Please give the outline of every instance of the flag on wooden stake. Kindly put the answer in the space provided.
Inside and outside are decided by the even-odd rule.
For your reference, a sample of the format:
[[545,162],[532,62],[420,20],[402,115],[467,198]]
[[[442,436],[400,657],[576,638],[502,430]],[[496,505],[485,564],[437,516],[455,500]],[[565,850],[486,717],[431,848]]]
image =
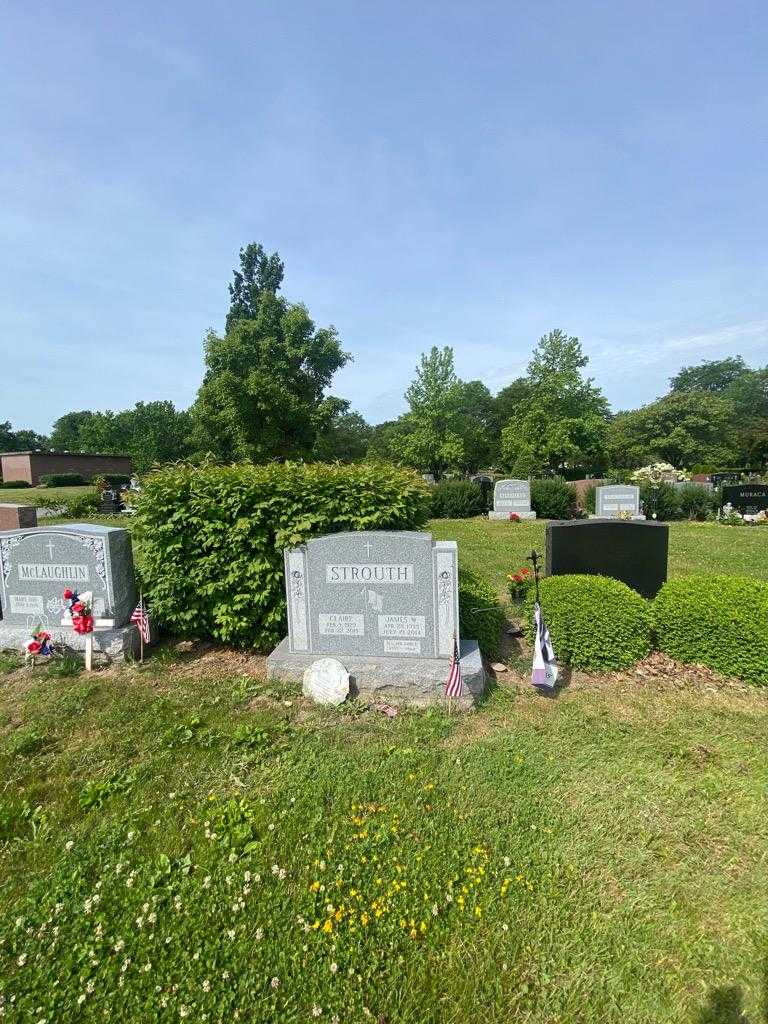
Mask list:
[[136,608],[131,616],[131,622],[137,624],[143,642],[149,644],[150,638],[149,618],[144,604],[142,595]]
[[461,675],[459,651],[456,637],[454,634],[453,641],[453,650],[451,658],[449,673],[445,685],[445,696],[449,699],[460,697],[463,691],[463,683]]

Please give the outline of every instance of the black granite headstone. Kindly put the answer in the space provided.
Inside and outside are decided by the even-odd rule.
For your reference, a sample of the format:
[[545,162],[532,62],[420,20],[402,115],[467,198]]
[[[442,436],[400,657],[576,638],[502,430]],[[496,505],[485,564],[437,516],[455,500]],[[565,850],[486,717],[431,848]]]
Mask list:
[[722,490],[722,501],[723,505],[730,503],[734,509],[744,514],[754,514],[764,510],[768,510],[768,484],[754,483],[747,483],[734,486],[724,486]]
[[654,597],[667,578],[668,546],[669,527],[665,524],[652,521],[628,521],[613,519],[550,521],[546,529],[546,559],[545,566],[547,575],[579,574],[604,575],[620,580],[646,597]]

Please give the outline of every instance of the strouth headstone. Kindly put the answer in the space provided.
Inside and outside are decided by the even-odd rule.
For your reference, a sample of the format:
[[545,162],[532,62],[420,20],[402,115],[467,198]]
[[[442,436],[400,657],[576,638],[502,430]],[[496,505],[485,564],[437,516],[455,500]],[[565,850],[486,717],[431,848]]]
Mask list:
[[53,635],[55,641],[76,649],[84,648],[85,639],[69,628],[66,604],[63,594],[65,588],[92,594],[92,605],[96,626],[93,636],[94,650],[115,659],[137,648],[137,628],[129,622],[137,600],[130,535],[125,530],[88,524],[74,524],[0,532],[0,604],[2,608],[2,621],[0,625],[0,647],[19,647],[31,628],[39,624]]
[[536,513],[531,510],[530,485],[529,480],[510,479],[497,481],[494,488],[494,508],[488,513],[489,519],[502,520],[508,520],[512,512],[522,519],[536,519]]
[[646,597],[654,597],[667,578],[669,528],[667,524],[650,521],[599,520],[598,519],[549,522],[546,529],[546,575],[581,574],[610,576],[625,583]]
[[722,490],[722,499],[723,505],[730,503],[735,510],[743,514],[755,514],[768,509],[768,484],[752,483],[733,486],[724,486]]
[[315,661],[305,670],[303,678],[303,693],[317,703],[337,706],[344,702],[349,693],[349,674],[340,661],[334,658],[325,657]]
[[11,530],[25,528],[33,528],[37,526],[37,510],[35,506],[27,506],[8,503],[0,503],[0,531]]
[[[434,541],[430,534],[413,531],[347,532],[324,536],[285,552],[285,571],[289,634],[267,658],[268,678],[292,680],[302,677],[305,669],[322,656],[340,660],[349,674],[352,694],[401,699],[424,704],[439,698],[448,673],[455,638],[459,641],[458,575],[457,547],[454,541]],[[466,638],[460,642],[462,673],[467,701],[482,692],[484,676],[477,643]]]
[[639,487],[632,485],[608,485],[595,488],[595,518],[619,518],[646,519],[640,511],[640,492]]

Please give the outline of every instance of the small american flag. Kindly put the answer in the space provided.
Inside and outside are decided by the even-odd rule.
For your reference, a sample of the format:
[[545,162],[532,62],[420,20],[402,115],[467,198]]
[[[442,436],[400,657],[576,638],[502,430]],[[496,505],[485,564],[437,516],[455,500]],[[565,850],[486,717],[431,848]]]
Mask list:
[[460,697],[463,691],[463,683],[461,675],[459,652],[456,636],[454,634],[453,641],[453,648],[451,659],[449,673],[445,685],[445,696],[450,699]]
[[131,622],[137,625],[143,642],[149,644],[150,640],[150,635],[149,618],[143,600],[141,596],[139,603],[131,616]]

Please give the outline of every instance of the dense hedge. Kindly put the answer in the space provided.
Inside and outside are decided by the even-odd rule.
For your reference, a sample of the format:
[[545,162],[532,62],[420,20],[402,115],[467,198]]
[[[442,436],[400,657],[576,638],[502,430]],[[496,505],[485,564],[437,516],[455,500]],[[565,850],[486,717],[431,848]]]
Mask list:
[[156,619],[178,635],[212,638],[235,645],[268,650],[286,633],[282,550],[323,534],[350,530],[409,529],[421,527],[430,512],[430,491],[416,474],[384,464],[325,465],[283,464],[210,467],[173,466],[147,477],[136,503],[136,523],[142,545],[142,574]]
[[751,682],[768,684],[768,583],[748,577],[705,575],[696,575],[669,580],[660,590],[654,602],[654,617],[659,649],[680,661],[703,664],[727,675],[734,675]]
[[23,488],[28,488],[32,486],[27,480],[10,480],[0,482],[0,488],[10,489]]
[[467,518],[475,516],[481,513],[484,507],[483,490],[475,483],[463,480],[447,480],[439,483],[432,489],[432,517],[437,518]]
[[501,631],[505,616],[494,589],[468,570],[460,569],[459,582],[460,632],[462,636],[477,640],[483,654],[492,659],[498,656]]
[[536,512],[538,518],[565,520],[573,517],[576,505],[576,490],[564,480],[559,478],[532,480],[531,485],[531,509]]
[[[578,668],[604,670],[618,669],[631,665],[649,653],[651,646],[651,630],[652,618],[650,604],[624,583],[607,577],[587,575],[563,575],[544,578],[541,582],[541,603],[558,661]],[[531,591],[526,601],[527,616],[532,621],[534,595]]]
[[54,473],[41,475],[40,481],[43,486],[52,487],[57,487],[80,486],[86,483],[85,479],[80,473],[70,472],[65,472],[61,473]]

